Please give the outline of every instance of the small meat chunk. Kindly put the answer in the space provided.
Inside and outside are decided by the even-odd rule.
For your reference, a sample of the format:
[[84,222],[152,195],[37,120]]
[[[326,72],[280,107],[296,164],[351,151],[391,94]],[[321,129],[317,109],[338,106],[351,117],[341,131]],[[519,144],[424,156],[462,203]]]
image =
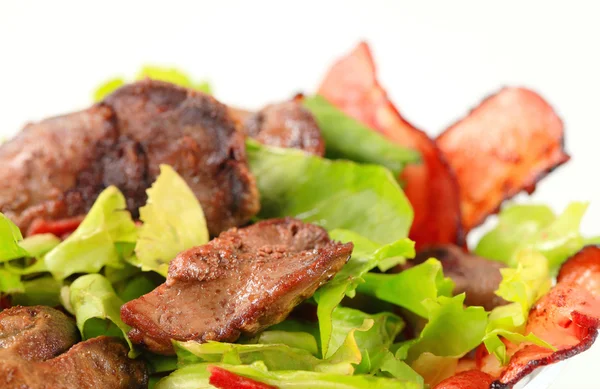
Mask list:
[[79,341],[79,332],[73,320],[58,310],[44,306],[25,307],[17,306],[0,312],[0,351],[14,353],[24,360],[35,361],[44,361],[52,358],[66,351],[74,344]]
[[483,306],[486,310],[490,310],[497,306],[506,304],[505,300],[495,294],[502,279],[500,269],[505,267],[502,263],[490,260],[471,254],[465,252],[459,247],[452,245],[441,245],[431,247],[419,252],[413,261],[407,261],[407,264],[414,265],[421,263],[430,258],[436,258],[441,262],[445,276],[450,278],[455,282],[454,295],[466,292],[465,304],[472,306]]
[[68,219],[86,214],[101,191],[108,186],[115,185],[123,192],[129,209],[136,218],[140,207],[146,203],[146,190],[154,181],[159,173],[159,164],[169,164],[184,178],[202,205],[211,234],[216,235],[229,228],[246,223],[259,209],[258,191],[247,164],[244,139],[228,109],[210,96],[162,82],[146,80],[125,86],[107,97],[105,101],[86,110],[45,120],[28,126],[12,140],[0,146],[0,210],[10,218],[24,231],[48,221]]
[[[286,102],[269,105],[258,112],[252,114],[246,115],[239,114],[243,122],[242,126],[246,135],[255,139],[263,144],[287,148],[295,148],[303,150],[314,155],[323,156],[325,152],[325,146],[320,129],[312,114],[297,101],[288,101]],[[239,110],[235,112],[243,112]]]
[[117,126],[121,135],[139,142],[145,153],[148,165],[147,174],[149,183],[153,182],[159,173],[159,164],[169,164],[184,178],[202,205],[210,233],[216,235],[229,228],[242,225],[258,212],[260,206],[257,188],[247,165],[244,137],[237,129],[236,124],[226,107],[209,95],[157,81],[145,80],[122,87],[106,98],[105,103],[113,109],[117,118]]
[[183,341],[192,340],[203,342],[211,340],[233,342],[242,334],[253,335],[269,326],[282,321],[296,305],[312,295],[316,289],[327,281],[340,270],[350,257],[353,247],[352,243],[342,244],[330,240],[326,231],[320,227],[293,219],[287,218],[262,221],[246,228],[229,230],[207,244],[184,251],[171,262],[166,282],[153,291],[124,305],[121,309],[121,317],[132,329],[129,334],[131,340],[157,353],[173,354],[171,339]]
[[35,389],[138,389],[147,388],[148,380],[145,363],[127,358],[128,348],[118,339],[104,336],[77,343],[79,336],[73,320],[58,310],[45,306],[25,307],[16,306],[0,313],[0,387],[4,389],[20,389],[24,388]]

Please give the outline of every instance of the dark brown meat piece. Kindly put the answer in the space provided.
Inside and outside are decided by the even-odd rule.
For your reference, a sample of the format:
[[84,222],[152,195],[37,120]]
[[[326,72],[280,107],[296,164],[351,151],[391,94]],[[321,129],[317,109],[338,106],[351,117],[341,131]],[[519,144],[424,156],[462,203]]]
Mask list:
[[150,293],[124,305],[121,310],[121,316],[124,322],[133,327],[129,334],[131,340],[144,345],[154,352],[169,354],[173,352],[170,340],[223,341],[235,341],[241,334],[252,335],[283,320],[296,305],[313,294],[317,288],[330,279],[345,264],[352,252],[352,243],[342,244],[330,240],[326,231],[320,227],[289,218],[264,221],[242,229],[229,230],[207,244],[182,252],[171,262],[166,282]]
[[115,338],[102,336],[76,344],[67,352],[55,358],[42,362],[33,362],[4,356],[0,354],[0,387],[4,389],[143,389],[148,388],[148,379],[144,362],[129,359],[127,355],[128,349],[122,342]]
[[0,387],[4,389],[78,389],[82,388],[97,389],[110,389],[147,388],[148,378],[144,362],[129,359],[127,355],[128,349],[119,339],[107,337],[99,337],[73,345],[80,338],[73,321],[60,311],[45,306],[25,307],[18,306],[6,310],[0,313]]
[[247,222],[259,209],[258,192],[247,165],[243,134],[236,130],[235,122],[225,107],[210,96],[166,83],[147,80],[128,85],[108,96],[106,101],[87,110],[45,120],[39,123],[29,125],[14,139],[0,146],[0,209],[24,231],[36,220],[56,220],[85,214],[101,191],[109,185],[116,185],[126,197],[128,208],[137,217],[137,209],[146,202],[146,190],[159,174],[159,164],[169,164],[184,178],[203,206],[210,232],[215,235],[224,230]]
[[312,114],[297,101],[289,101],[281,103],[269,105],[258,112],[250,114],[235,109],[246,135],[251,137],[264,144],[280,147],[301,149],[312,154],[323,156],[325,152],[325,146],[320,129]]
[[203,208],[211,234],[216,235],[229,228],[243,224],[258,212],[259,206],[258,194],[253,177],[248,170],[243,134],[236,130],[236,125],[227,108],[208,95],[161,82],[147,80],[122,87],[104,100],[115,111],[120,134],[138,142],[144,151],[148,165],[147,175],[149,184],[159,175],[159,164],[167,164],[173,167],[186,181],[199,200]]
[[0,351],[14,353],[24,360],[35,361],[44,361],[52,358],[66,351],[74,344],[79,341],[79,333],[74,321],[58,310],[44,306],[27,307],[17,306],[0,312]]
[[506,304],[505,300],[495,294],[502,279],[500,269],[505,267],[502,263],[490,260],[471,254],[465,252],[459,247],[452,245],[439,245],[430,247],[418,253],[414,260],[407,261],[407,266],[416,265],[432,257],[438,259],[441,263],[446,277],[450,277],[455,282],[454,294],[466,293],[465,305],[473,306],[483,306],[488,311],[497,306]]

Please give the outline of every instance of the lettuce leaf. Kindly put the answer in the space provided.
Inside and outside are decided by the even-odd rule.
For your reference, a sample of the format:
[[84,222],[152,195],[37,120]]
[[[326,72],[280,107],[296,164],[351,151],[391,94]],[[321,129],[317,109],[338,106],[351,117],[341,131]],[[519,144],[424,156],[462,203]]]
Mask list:
[[60,305],[60,291],[62,284],[49,275],[47,275],[30,280],[22,281],[23,291],[14,293],[11,295],[13,305],[33,306],[34,305],[45,305],[55,307]]
[[160,165],[160,174],[150,189],[147,190],[148,196],[147,204],[140,209],[140,218],[144,223],[139,231],[139,235],[135,248],[135,256],[129,261],[145,270],[153,270],[164,276],[167,275],[169,262],[180,252],[195,246],[207,243],[209,239],[209,235],[204,214],[200,204],[194,194],[183,179],[169,165]]
[[488,351],[495,356],[503,365],[507,363],[509,358],[506,353],[506,347],[499,336],[503,337],[515,344],[527,341],[543,347],[553,348],[552,346],[540,339],[532,333],[524,335],[525,328],[529,312],[534,303],[551,288],[551,280],[547,259],[541,254],[529,249],[524,249],[516,254],[517,267],[500,269],[503,277],[496,294],[512,303],[507,305],[496,307],[490,312],[484,343]]
[[115,77],[106,81],[97,87],[93,93],[93,101],[97,102],[103,100],[106,96],[110,94],[122,86],[126,83],[124,79],[119,77]]
[[381,263],[390,259],[400,260],[404,258],[414,256],[414,243],[408,239],[402,239],[386,245],[381,246],[354,232],[340,229],[329,232],[332,239],[344,242],[353,242],[354,247],[352,256],[346,265],[336,274],[332,280],[317,290],[314,297],[318,304],[317,313],[319,320],[321,342],[323,355],[327,357],[331,355],[330,345],[332,330],[332,313],[345,296],[354,297],[357,286],[363,281],[362,277]]
[[122,252],[122,244],[134,244],[137,237],[136,227],[126,207],[125,199],[121,192],[114,186],[110,186],[101,193],[80,225],[69,237],[45,255],[44,259],[47,269],[56,279],[61,280],[75,273],[96,273],[105,266],[120,268],[124,266],[120,252]]
[[203,363],[189,365],[177,370],[157,383],[154,389],[191,389],[214,388],[208,383],[210,375],[209,366],[218,366],[236,374],[256,380],[283,389],[311,389],[315,388],[348,389],[422,389],[423,385],[408,379],[379,377],[367,375],[359,375],[351,376],[345,375],[297,370],[293,371],[269,371],[263,363],[256,362],[251,365],[239,365],[235,366],[225,364]]
[[0,268],[0,293],[4,293],[9,294],[20,292],[24,292],[24,286],[19,275],[9,271],[3,268]]
[[120,311],[123,301],[117,296],[110,283],[105,277],[99,274],[88,274],[78,278],[70,285],[69,292],[71,306],[75,313],[77,325],[84,340],[103,335],[114,336],[124,338],[130,346],[130,356],[133,357],[137,355],[127,335],[129,328],[120,318]]
[[310,333],[301,331],[295,332],[291,331],[269,330],[260,334],[256,340],[260,344],[283,344],[293,348],[303,349],[316,356],[319,354],[318,345],[315,337]]
[[406,238],[413,218],[412,208],[393,175],[384,167],[376,165],[363,165],[348,161],[339,160],[333,161],[309,155],[297,150],[268,147],[249,139],[246,141],[251,172],[255,175],[261,198],[261,211],[258,217],[265,218],[291,216],[320,225],[329,230],[344,229],[352,231],[381,245],[391,243]]
[[19,244],[22,248],[26,250],[29,256],[35,258],[41,258],[45,254],[50,251],[61,243],[60,239],[54,235],[50,233],[44,234],[39,234],[28,237],[22,240]]
[[0,262],[5,262],[10,260],[29,256],[28,252],[18,244],[24,239],[18,227],[9,219],[0,212]]
[[405,308],[422,317],[427,318],[429,314],[429,310],[423,303],[428,299],[435,299],[439,296],[451,296],[454,285],[451,279],[444,277],[441,263],[435,259],[431,258],[421,264],[395,274],[381,274],[369,273],[364,275],[365,283],[358,286],[358,292],[363,293]]
[[396,145],[358,121],[350,117],[330,103],[322,96],[316,95],[303,98],[303,105],[309,109],[315,118],[320,128],[326,144],[328,158],[344,158],[359,162],[378,164],[387,167],[396,177],[406,164],[419,162],[421,156],[418,152]]
[[397,350],[396,357],[412,362],[424,353],[430,353],[436,356],[460,358],[480,344],[485,334],[487,322],[487,314],[483,307],[464,307],[465,293],[452,297],[440,296],[436,299],[427,299],[421,303],[427,308],[427,323],[417,338],[406,342]]
[[475,250],[477,255],[505,263],[511,266],[516,266],[515,254],[522,249],[532,249],[541,253],[547,258],[551,271],[556,270],[569,257],[577,252],[585,245],[589,243],[581,234],[579,230],[581,221],[588,206],[588,203],[573,202],[557,217],[549,207],[537,205],[512,205],[502,210],[499,216],[497,226],[480,240]]

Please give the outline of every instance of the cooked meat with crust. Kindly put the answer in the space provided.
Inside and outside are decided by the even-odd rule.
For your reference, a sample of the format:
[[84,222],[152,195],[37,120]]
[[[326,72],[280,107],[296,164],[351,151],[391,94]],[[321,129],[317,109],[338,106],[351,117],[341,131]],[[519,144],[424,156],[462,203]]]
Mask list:
[[258,112],[250,114],[239,110],[232,110],[242,123],[242,127],[247,135],[264,144],[280,147],[301,149],[312,154],[323,156],[325,152],[325,146],[320,129],[312,114],[297,101],[288,101],[281,103],[269,105]]
[[465,304],[472,306],[484,306],[486,310],[490,310],[497,306],[506,304],[505,300],[495,294],[502,279],[500,269],[505,267],[502,263],[490,260],[471,254],[465,252],[459,247],[452,245],[442,245],[430,247],[419,252],[413,261],[407,261],[407,264],[416,265],[432,257],[438,259],[441,263],[444,271],[444,275],[451,278],[455,282],[454,295],[466,292]]
[[74,321],[58,310],[44,306],[27,307],[17,306],[0,312],[0,351],[14,353],[23,359],[31,361],[44,361],[54,357],[66,351],[74,344],[79,341],[79,332]]
[[243,134],[236,130],[236,126],[227,108],[208,95],[162,82],[147,80],[124,86],[106,98],[104,102],[115,110],[119,133],[140,143],[147,159],[148,184],[154,181],[159,172],[159,164],[167,164],[173,167],[186,181],[199,200],[203,208],[211,234],[216,235],[229,228],[243,224],[258,212],[259,201],[254,179],[248,168]]
[[144,362],[129,359],[127,355],[128,350],[126,346],[116,338],[102,336],[76,344],[66,353],[44,362],[34,362],[8,357],[0,354],[0,387],[4,389],[137,389],[146,389],[148,385],[148,379]]
[[136,216],[137,209],[146,202],[146,190],[159,174],[159,164],[170,164],[186,181],[202,204],[210,232],[215,235],[226,229],[246,223],[259,209],[258,192],[247,165],[243,134],[236,130],[236,125],[227,108],[210,96],[162,82],[146,80],[125,86],[106,98],[104,102],[87,110],[45,120],[39,123],[29,125],[16,137],[0,147],[0,210],[13,220],[24,231],[36,220],[55,220],[86,214],[101,190],[110,185],[116,185],[126,197],[129,210]]
[[74,321],[61,312],[52,308],[43,306],[25,307],[18,306],[0,312],[0,387],[4,389],[78,389],[82,388],[97,389],[128,389],[147,388],[148,380],[145,364],[141,361],[130,360],[127,355],[128,349],[118,338],[100,337],[76,344],[79,337]]
[[350,256],[353,248],[352,243],[342,244],[330,240],[326,231],[320,227],[293,219],[287,218],[263,221],[242,229],[231,229],[205,245],[182,252],[171,262],[167,281],[152,292],[125,304],[121,309],[121,316],[124,322],[133,327],[128,336],[132,341],[144,345],[154,352],[169,354],[173,353],[171,339],[205,341],[211,340],[233,342],[242,334],[251,335],[283,320],[296,305],[313,294],[317,288],[327,281],[342,268]]

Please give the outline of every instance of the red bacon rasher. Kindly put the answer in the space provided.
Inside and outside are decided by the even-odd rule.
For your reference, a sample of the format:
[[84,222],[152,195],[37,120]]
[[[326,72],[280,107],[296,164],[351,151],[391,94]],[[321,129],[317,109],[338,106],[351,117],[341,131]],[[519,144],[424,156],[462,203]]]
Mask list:
[[494,95],[486,99],[466,117],[450,127],[437,138],[437,144],[456,175],[460,192],[461,214],[465,233],[480,224],[489,215],[497,211],[503,200],[510,198],[523,190],[532,193],[537,182],[556,167],[568,161],[569,157],[564,151],[562,122],[549,104],[535,92],[521,88],[505,88]]
[[215,387],[221,389],[277,389],[276,387],[266,384],[244,377],[237,375],[225,369],[210,365],[209,370],[211,374],[208,382]]
[[433,140],[425,133],[417,129],[404,119],[389,100],[386,92],[380,85],[376,77],[376,68],[368,45],[363,41],[354,50],[331,67],[320,87],[318,93],[347,114],[376,130],[396,143],[420,151],[423,160],[422,164],[406,166],[400,177],[406,184],[404,190],[413,207],[415,215],[409,237],[416,242],[417,249],[431,244],[442,243],[463,243],[457,183],[450,168]]
[[[538,301],[530,312],[525,333],[532,332],[555,347],[555,351],[530,344],[523,344],[519,346],[508,344],[508,353],[512,356],[508,365],[501,369],[492,355],[479,356],[478,364],[485,374],[495,377],[495,381],[490,385],[483,381],[476,385],[480,381],[472,376],[461,373],[438,384],[435,389],[506,389],[511,388],[527,375],[537,368],[571,357],[588,349],[593,344],[600,326],[600,247],[588,246],[568,260],[562,267],[557,280],[557,285]],[[471,376],[470,386],[465,386]]]

